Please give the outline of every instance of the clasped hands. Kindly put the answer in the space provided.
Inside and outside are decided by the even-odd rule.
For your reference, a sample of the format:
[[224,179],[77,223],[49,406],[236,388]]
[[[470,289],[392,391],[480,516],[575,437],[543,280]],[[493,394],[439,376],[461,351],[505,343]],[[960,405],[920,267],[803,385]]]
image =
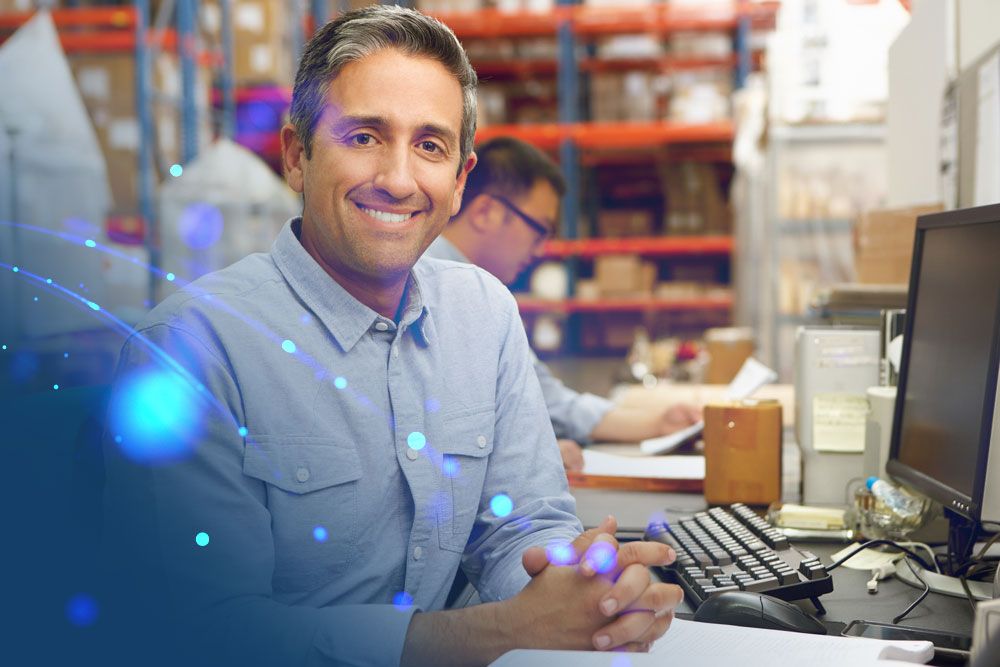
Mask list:
[[673,618],[673,609],[683,600],[683,591],[675,585],[651,581],[648,566],[671,564],[677,556],[670,547],[656,542],[628,542],[620,546],[613,536],[617,527],[615,519],[608,516],[598,528],[586,531],[572,542],[546,548],[532,547],[525,551],[522,558],[523,566],[532,579],[523,592],[509,601],[525,605],[521,619],[533,627],[525,630],[528,636],[546,635],[543,648],[648,651],[653,642],[666,632]]

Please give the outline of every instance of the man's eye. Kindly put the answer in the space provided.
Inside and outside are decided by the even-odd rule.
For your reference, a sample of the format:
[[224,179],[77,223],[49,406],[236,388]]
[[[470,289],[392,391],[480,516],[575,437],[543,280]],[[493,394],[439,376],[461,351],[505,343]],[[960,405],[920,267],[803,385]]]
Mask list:
[[420,145],[423,150],[430,152],[441,152],[442,150],[440,146],[434,142],[430,141],[423,141]]
[[350,137],[349,142],[355,145],[361,146],[365,146],[370,145],[374,141],[374,137],[372,135],[365,133],[360,133]]

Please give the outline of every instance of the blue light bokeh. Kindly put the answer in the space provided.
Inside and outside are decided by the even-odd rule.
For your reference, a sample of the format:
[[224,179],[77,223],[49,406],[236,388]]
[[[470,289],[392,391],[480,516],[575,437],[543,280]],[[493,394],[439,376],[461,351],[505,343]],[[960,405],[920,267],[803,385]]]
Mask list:
[[248,433],[248,429],[245,427],[241,426],[238,430],[239,435],[242,437],[246,437]]
[[502,518],[507,516],[513,511],[513,502],[507,494],[500,493],[495,495],[490,501],[490,506],[495,516]]
[[182,211],[178,219],[178,231],[182,241],[189,247],[196,250],[210,249],[222,236],[224,225],[223,215],[215,206],[202,202],[197,202],[189,205]]
[[300,320],[303,324],[307,324],[311,323],[312,319],[312,315],[310,313],[306,312],[301,315]]
[[461,470],[460,465],[457,460],[453,457],[445,455],[442,462],[442,471],[445,476],[451,478],[457,477]]
[[411,449],[419,451],[426,445],[426,437],[421,432],[413,431],[407,437],[407,444]]
[[195,541],[198,546],[203,547],[208,546],[210,539],[208,534],[204,532],[199,532],[195,537]]
[[313,530],[313,536],[316,541],[321,543],[325,542],[328,538],[328,532],[326,528],[322,526],[316,526]]
[[282,341],[281,347],[284,351],[292,355],[296,350],[296,346],[293,341],[286,339]]
[[425,407],[427,411],[431,413],[437,413],[440,409],[440,402],[435,398],[432,397],[425,400]]
[[341,376],[339,376],[334,379],[334,386],[338,389],[345,389],[347,386],[347,379]]
[[67,602],[65,608],[66,616],[70,623],[78,627],[88,627],[93,625],[97,621],[99,614],[99,607],[95,598],[89,594],[83,593],[79,593],[70,597]]
[[170,175],[176,178],[180,177],[183,173],[183,169],[182,165],[178,164],[173,164],[169,169]]
[[129,458],[138,463],[153,464],[181,460],[189,457],[193,451],[196,430],[201,419],[201,405],[194,390],[177,373],[156,369],[137,373],[123,381],[109,415],[110,428],[120,439],[120,450]]
[[617,564],[617,551],[614,546],[607,542],[594,542],[588,549],[584,557],[586,561],[596,573],[605,573],[614,569]]
[[546,553],[548,561],[553,565],[561,566],[570,565],[576,562],[577,559],[575,551],[572,545],[568,540],[562,539],[557,539],[549,543],[546,548]]
[[412,596],[404,591],[402,591],[393,596],[393,604],[396,609],[400,611],[407,611],[413,606],[413,600]]

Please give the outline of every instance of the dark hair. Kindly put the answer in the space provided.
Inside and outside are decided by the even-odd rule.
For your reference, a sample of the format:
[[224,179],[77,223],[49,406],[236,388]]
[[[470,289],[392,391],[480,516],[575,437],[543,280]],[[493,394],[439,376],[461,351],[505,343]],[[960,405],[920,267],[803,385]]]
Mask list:
[[486,193],[509,197],[515,197],[525,194],[541,179],[547,180],[561,198],[567,189],[565,179],[558,166],[544,153],[533,145],[512,137],[497,137],[476,147],[477,165],[468,175],[462,203],[462,210],[480,194]]
[[463,95],[462,124],[460,138],[460,171],[472,149],[476,129],[477,77],[462,46],[452,31],[439,21],[413,10],[392,5],[374,5],[346,13],[319,29],[305,46],[295,79],[290,114],[297,136],[304,146],[306,157],[311,157],[313,133],[323,109],[330,82],[338,75],[343,67],[381,50],[394,48],[408,55],[429,57],[439,62],[456,77],[461,86]]

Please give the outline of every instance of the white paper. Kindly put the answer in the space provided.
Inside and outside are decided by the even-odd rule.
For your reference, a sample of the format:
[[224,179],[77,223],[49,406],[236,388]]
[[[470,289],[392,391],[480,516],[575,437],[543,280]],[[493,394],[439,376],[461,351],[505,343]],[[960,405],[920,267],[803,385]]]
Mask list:
[[864,638],[817,635],[704,623],[675,619],[667,633],[656,642],[649,653],[614,653],[587,651],[516,650],[508,653],[492,663],[492,667],[613,667],[619,666],[642,667],[681,665],[688,667],[716,667],[720,665],[738,665],[742,667],[772,667],[776,665],[808,665],[812,667],[887,667],[887,660],[898,660],[908,664],[925,664],[933,655],[933,645],[927,641],[888,641]]
[[813,449],[817,451],[858,453],[864,451],[867,413],[867,397],[844,393],[821,393],[813,395],[812,408],[813,438]]
[[[903,556],[902,552],[892,553],[883,552],[873,549],[864,549],[853,556],[841,565],[850,569],[865,570],[872,570],[887,564],[891,564]],[[858,547],[858,543],[853,543],[829,557],[831,564],[842,558]]]
[[978,92],[975,179],[975,206],[1000,203],[1000,55],[988,59],[980,68],[978,74]]
[[680,479],[704,479],[705,471],[705,460],[703,456],[659,456],[651,457],[614,455],[589,449],[583,449],[584,464],[583,473],[590,475],[645,478]]

